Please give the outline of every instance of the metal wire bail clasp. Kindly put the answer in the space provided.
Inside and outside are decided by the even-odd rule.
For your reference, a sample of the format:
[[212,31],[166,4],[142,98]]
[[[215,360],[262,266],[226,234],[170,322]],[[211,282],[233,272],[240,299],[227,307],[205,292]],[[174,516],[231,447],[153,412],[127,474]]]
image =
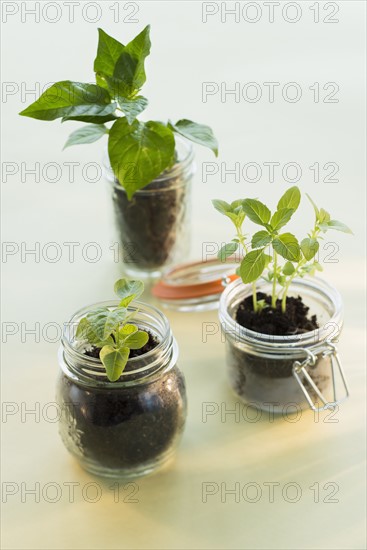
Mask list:
[[[293,374],[296,379],[312,410],[316,411],[320,411],[334,408],[349,396],[349,392],[346,380],[336,346],[332,341],[326,340],[323,346],[315,353],[305,348],[303,350],[307,356],[303,362],[294,361],[293,366]],[[333,401],[328,401],[318,388],[306,369],[306,367],[315,365],[318,359],[317,353],[321,353],[323,357],[330,356],[331,362],[331,368],[333,392]],[[337,399],[336,381],[335,377],[338,372],[339,374],[346,394],[342,398]],[[312,399],[302,379],[302,375],[312,389],[323,404],[320,408]]]

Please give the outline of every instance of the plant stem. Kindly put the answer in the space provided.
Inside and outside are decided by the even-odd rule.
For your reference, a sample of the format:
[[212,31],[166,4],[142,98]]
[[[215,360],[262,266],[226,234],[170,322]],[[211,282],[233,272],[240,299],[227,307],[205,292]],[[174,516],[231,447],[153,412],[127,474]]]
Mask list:
[[253,305],[253,309],[255,313],[258,311],[257,294],[256,283],[254,282],[253,281],[252,286]]
[[[249,253],[248,252],[246,244],[244,235],[241,232],[240,227],[236,226],[237,237],[244,250],[245,254]],[[256,282],[253,282],[252,285],[253,309],[255,313],[258,311],[257,296]]]
[[247,248],[245,241],[245,237],[241,232],[240,227],[238,227],[236,226],[237,237],[245,252],[247,254],[248,251]]
[[[293,280],[299,273],[300,268],[307,264],[307,260],[303,257],[298,263],[293,274],[289,277],[288,281],[284,287],[282,298],[281,309],[284,314],[286,310],[286,301],[289,288]],[[309,235],[310,238],[317,240],[319,236],[320,231],[316,223]]]
[[287,284],[285,285],[283,294],[282,299],[281,305],[282,313],[285,313],[286,311],[286,303],[287,295],[289,288],[289,287],[292,282],[294,277],[290,277],[290,278]]
[[276,309],[276,303],[277,297],[276,293],[277,273],[277,254],[274,250],[273,257],[273,276],[272,295],[272,308]]

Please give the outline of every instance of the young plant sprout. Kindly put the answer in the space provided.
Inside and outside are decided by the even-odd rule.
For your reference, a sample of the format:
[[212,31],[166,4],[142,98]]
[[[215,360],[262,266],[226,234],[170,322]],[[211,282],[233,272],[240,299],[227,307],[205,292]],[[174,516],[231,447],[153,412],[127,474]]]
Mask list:
[[[97,55],[94,62],[96,84],[83,83],[66,80],[57,82],[50,87],[33,103],[19,114],[41,120],[49,121],[61,118],[62,122],[72,120],[87,123],[84,127],[73,132],[64,146],[93,143],[108,133],[108,149],[110,162],[115,176],[125,190],[130,200],[136,191],[145,187],[167,169],[171,168],[177,160],[174,135],[179,134],[192,141],[212,149],[217,157],[218,145],[210,127],[185,119],[181,119],[175,123],[155,121],[142,122],[136,118],[147,108],[148,100],[139,93],[146,80],[144,62],[150,51],[150,25],[125,46],[100,29]],[[104,125],[109,122],[113,122],[110,129]]]
[[[301,195],[299,187],[295,186],[287,190],[278,202],[276,211],[272,214],[268,207],[257,199],[236,200],[230,204],[221,200],[212,200],[214,207],[222,214],[230,218],[235,227],[235,236],[230,243],[225,244],[218,253],[218,257],[222,262],[242,247],[244,256],[237,271],[244,283],[251,283],[253,291],[253,310],[258,313],[266,305],[263,300],[257,300],[257,290],[256,283],[260,278],[272,283],[271,307],[276,309],[277,301],[281,296],[281,303],[282,313],[286,312],[287,295],[291,284],[295,277],[303,277],[307,274],[314,275],[316,271],[322,271],[322,267],[315,257],[319,249],[319,241],[323,239],[322,235],[331,229],[349,233],[353,232],[344,224],[331,218],[330,214],[322,208],[319,209],[309,196],[307,196],[313,206],[315,214],[315,222],[308,235],[299,242],[295,235],[289,232],[284,232],[284,226],[288,223],[300,205]],[[248,236],[243,229],[243,225],[246,218],[263,228],[253,234],[249,244]],[[281,285],[281,292],[277,293],[277,285]]]
[[106,370],[107,378],[113,382],[118,380],[124,370],[130,355],[130,350],[140,349],[148,342],[149,336],[147,332],[141,330],[135,325],[129,322],[135,314],[128,310],[128,306],[144,292],[144,282],[124,279],[119,279],[114,286],[114,291],[121,300],[117,308],[111,309],[107,307],[101,307],[93,310],[80,320],[76,333],[77,338],[86,341],[95,348],[100,349],[99,357]]

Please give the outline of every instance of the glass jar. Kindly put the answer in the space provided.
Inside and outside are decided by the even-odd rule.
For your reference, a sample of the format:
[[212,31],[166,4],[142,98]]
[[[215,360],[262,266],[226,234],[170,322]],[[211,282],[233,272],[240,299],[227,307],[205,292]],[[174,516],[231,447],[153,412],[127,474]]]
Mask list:
[[194,161],[193,148],[187,140],[176,138],[176,147],[177,161],[171,169],[164,172],[144,188],[137,191],[129,201],[124,189],[114,176],[111,167],[105,162],[106,175],[112,190],[112,198],[116,230],[118,235],[121,255],[125,265],[125,272],[132,277],[156,277],[160,275],[163,269],[180,261],[188,255],[190,242],[190,206],[191,184],[194,171]]
[[[235,321],[235,315],[240,302],[252,293],[252,286],[243,284],[241,278],[228,285],[221,297],[219,315],[226,344],[226,359],[229,382],[235,393],[248,404],[268,412],[282,413],[292,406],[300,410],[309,407],[316,411],[334,407],[342,400],[336,398],[341,386],[344,394],[348,397],[348,390],[335,344],[340,336],[343,322],[343,308],[340,295],[336,290],[320,279],[295,279],[290,288],[289,296],[301,296],[306,306],[310,307],[310,313],[317,315],[319,329],[301,334],[282,336],[260,333],[244,328]],[[271,295],[271,285],[264,281],[257,284],[257,290]]]
[[187,409],[186,393],[184,377],[177,366],[178,348],[165,315],[153,306],[138,302],[128,309],[135,312],[134,322],[140,329],[149,331],[160,342],[154,349],[140,356],[129,359],[124,371],[117,382],[110,382],[99,359],[88,356],[84,352],[88,344],[75,338],[76,329],[81,318],[96,307],[116,307],[119,303],[114,301],[95,304],[77,312],[65,326],[59,353],[60,374],[57,386],[57,401],[62,412],[59,427],[61,437],[67,449],[87,471],[102,476],[118,478],[132,478],[150,473],[166,465],[173,456],[183,433]]

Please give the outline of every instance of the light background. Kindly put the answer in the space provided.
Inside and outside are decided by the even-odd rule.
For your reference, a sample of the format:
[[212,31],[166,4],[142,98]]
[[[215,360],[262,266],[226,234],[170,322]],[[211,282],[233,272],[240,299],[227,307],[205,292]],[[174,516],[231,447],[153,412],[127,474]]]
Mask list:
[[[258,2],[263,14],[258,23],[235,22],[231,16],[221,23],[220,12],[202,23],[202,2],[151,2],[138,2],[137,23],[121,22],[130,10],[120,10],[120,24],[113,21],[112,2],[100,2],[102,18],[94,24],[82,18],[83,1],[75,9],[75,22],[69,22],[65,2],[57,2],[62,14],[60,22],[35,21],[20,5],[33,6],[35,2],[9,2],[19,9],[2,23],[2,171],[2,240],[30,247],[55,242],[61,246],[63,256],[56,264],[16,254],[3,261],[2,319],[3,323],[64,323],[78,307],[111,297],[112,284],[121,274],[121,265],[115,263],[109,246],[115,241],[108,192],[103,180],[93,183],[82,181],[81,166],[101,160],[103,147],[100,143],[61,150],[67,136],[79,123],[45,123],[16,116],[36,96],[31,93],[22,98],[21,90],[63,79],[91,82],[98,26],[125,43],[150,22],[152,29],[152,51],[147,63],[147,83],[142,91],[151,103],[144,116],[155,119],[187,118],[211,125],[220,142],[220,161],[232,168],[234,163],[256,162],[263,167],[263,177],[258,183],[220,181],[220,173],[202,182],[202,163],[215,161],[210,152],[196,146],[197,172],[193,188],[192,259],[201,258],[203,242],[221,243],[232,237],[229,224],[214,211],[209,200],[256,196],[273,206],[287,186],[278,168],[276,181],[269,184],[263,162],[298,163],[304,172],[299,186],[335,216],[353,228],[355,237],[331,232],[326,240],[338,244],[334,263],[325,263],[328,250],[322,251],[325,276],[341,290],[345,304],[345,327],[340,349],[351,388],[351,399],[338,411],[337,422],[316,422],[311,412],[294,424],[285,421],[237,422],[229,415],[224,423],[218,414],[202,423],[202,403],[215,402],[231,408],[236,402],[227,389],[224,370],[224,349],[219,333],[203,344],[202,322],[217,322],[216,312],[184,314],[167,312],[181,349],[180,365],[186,376],[190,409],[186,430],[176,464],[167,472],[139,481],[139,504],[114,503],[111,490],[104,486],[101,501],[91,504],[82,499],[81,487],[94,480],[78,468],[62,446],[54,423],[28,416],[23,423],[20,413],[2,419],[2,481],[18,483],[20,492],[3,505],[3,547],[15,549],[186,548],[277,548],[364,548],[364,476],[365,360],[364,356],[365,230],[365,2],[333,2],[339,9],[337,24],[313,23],[312,2],[297,2],[302,10],[301,20],[293,25],[283,20],[278,7],[271,25],[264,2]],[[19,332],[2,345],[2,400],[30,408],[52,402],[57,371],[56,344],[28,337],[24,344]],[[258,503],[235,502],[232,495],[222,504],[219,493],[202,503],[202,482],[235,484],[260,483],[264,494]],[[235,102],[230,95],[224,103],[218,94],[202,102],[202,82],[226,83],[229,89],[236,83],[258,82],[264,95],[257,103]],[[35,502],[31,495],[22,504],[20,484],[57,482],[64,490],[59,503]],[[279,496],[270,504],[263,482],[297,482],[304,490],[300,501],[291,505]],[[27,168],[54,162],[63,167],[60,180],[54,183],[28,175],[22,183],[22,161]],[[339,484],[338,503],[314,503],[310,487],[314,482]],[[319,81],[321,90],[326,82],[338,83],[337,103],[315,103],[309,87]],[[340,167],[336,183],[314,182],[309,166],[334,162]],[[302,99],[296,103],[284,102],[280,90],[287,82],[296,82],[302,87]],[[81,257],[80,249],[87,243],[96,242],[102,249],[102,260],[91,264]],[[305,200],[299,220],[291,223],[296,235],[309,228],[313,212]],[[74,503],[69,503],[64,482],[80,482]],[[268,102],[263,82],[279,82],[273,103]],[[75,183],[70,183],[65,162],[80,162]],[[79,242],[74,263],[70,262],[64,242]],[[321,19],[330,11],[323,1],[319,3]],[[5,175],[11,163],[19,169],[16,175]]]

